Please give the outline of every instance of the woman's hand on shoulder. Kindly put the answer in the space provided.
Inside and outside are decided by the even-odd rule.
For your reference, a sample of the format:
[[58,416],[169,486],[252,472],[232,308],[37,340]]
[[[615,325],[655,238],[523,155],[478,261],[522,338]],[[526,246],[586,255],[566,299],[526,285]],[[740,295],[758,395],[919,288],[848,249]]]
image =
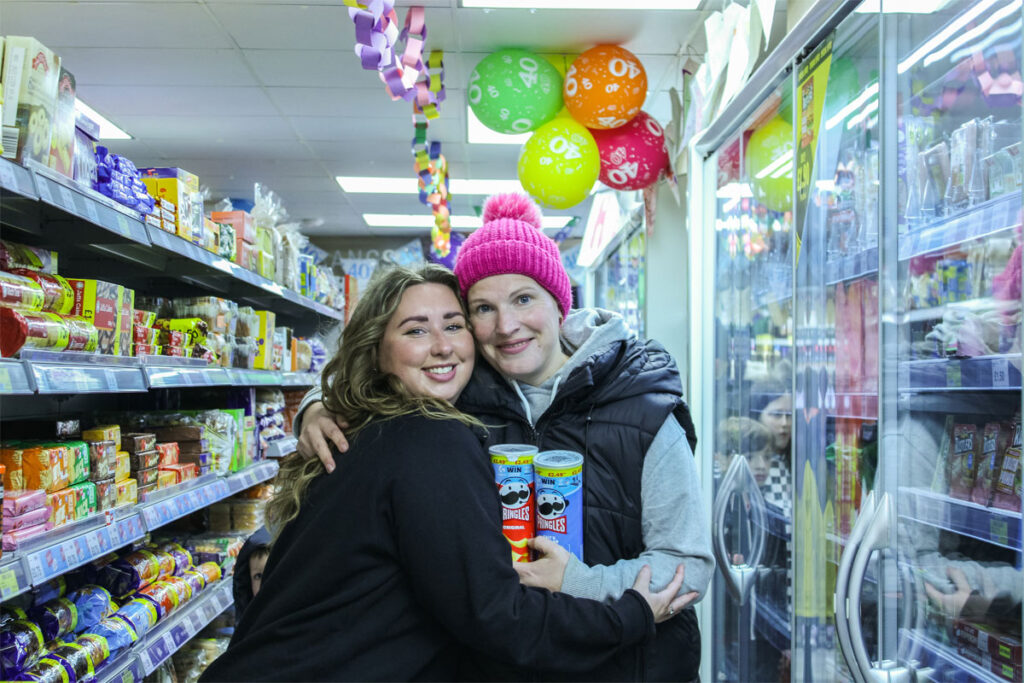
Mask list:
[[302,428],[299,436],[297,450],[302,457],[307,459],[318,458],[324,465],[328,473],[333,472],[336,466],[330,447],[329,441],[342,453],[348,451],[348,443],[342,430],[348,426],[344,421],[328,411],[321,400],[308,405],[302,416]]

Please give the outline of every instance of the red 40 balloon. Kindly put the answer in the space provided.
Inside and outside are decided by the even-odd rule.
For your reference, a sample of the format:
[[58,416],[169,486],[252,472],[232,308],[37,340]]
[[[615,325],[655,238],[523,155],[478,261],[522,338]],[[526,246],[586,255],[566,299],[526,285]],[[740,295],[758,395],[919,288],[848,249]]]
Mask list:
[[633,190],[645,188],[655,182],[667,168],[669,160],[663,130],[659,123],[642,110],[626,124],[617,128],[603,130],[591,129],[599,150],[601,167],[599,179],[607,186],[620,190]]

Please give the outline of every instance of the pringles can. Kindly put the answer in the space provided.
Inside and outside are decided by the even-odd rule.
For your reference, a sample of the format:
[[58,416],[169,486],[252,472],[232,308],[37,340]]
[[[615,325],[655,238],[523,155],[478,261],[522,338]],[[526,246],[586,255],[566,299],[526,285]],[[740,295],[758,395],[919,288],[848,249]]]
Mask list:
[[558,450],[540,452],[533,460],[537,515],[536,528],[538,536],[545,536],[556,542],[582,561],[583,557],[583,509],[582,492],[584,456],[578,452]]
[[512,557],[514,562],[528,562],[531,556],[526,542],[535,535],[535,492],[533,461],[539,450],[534,446],[521,444],[501,444],[490,447],[489,451],[502,506],[503,532],[512,547]]

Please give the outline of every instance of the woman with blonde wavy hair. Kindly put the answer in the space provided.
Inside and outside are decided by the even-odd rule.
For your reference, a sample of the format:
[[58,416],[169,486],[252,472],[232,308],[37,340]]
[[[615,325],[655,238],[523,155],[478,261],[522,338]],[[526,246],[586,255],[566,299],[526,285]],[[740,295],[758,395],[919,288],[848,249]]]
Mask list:
[[569,672],[590,670],[622,650],[645,642],[654,632],[654,624],[668,618],[689,596],[675,597],[683,581],[682,566],[663,592],[650,592],[650,568],[641,569],[633,589],[607,604],[523,586],[508,560],[508,545],[501,533],[501,506],[478,432],[483,425],[452,407],[475,367],[475,348],[455,276],[438,265],[415,270],[393,269],[376,278],[362,297],[323,376],[325,403],[348,421],[349,451],[330,478],[319,461],[293,458],[281,468],[281,490],[267,509],[274,541],[261,588],[242,617],[227,652],[204,673],[205,681],[324,680],[453,680],[464,657],[478,651],[511,665],[552,667]]

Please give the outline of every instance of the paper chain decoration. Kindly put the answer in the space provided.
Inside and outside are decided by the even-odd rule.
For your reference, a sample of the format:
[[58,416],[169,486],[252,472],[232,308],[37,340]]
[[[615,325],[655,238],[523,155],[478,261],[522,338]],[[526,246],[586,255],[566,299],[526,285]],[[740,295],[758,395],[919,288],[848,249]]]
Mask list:
[[[393,0],[344,0],[356,30],[355,52],[364,69],[378,72],[388,94],[395,101],[403,99],[412,103],[415,134],[412,144],[412,152],[415,158],[414,169],[419,177],[420,201],[432,207],[435,223],[431,230],[432,248],[439,257],[446,257],[450,250],[450,221],[447,164],[441,152],[441,142],[426,143],[427,130],[430,121],[439,117],[439,104],[445,100],[443,50],[432,51],[425,65],[423,58],[423,48],[427,35],[424,7],[414,6],[409,8],[403,28],[400,33]],[[399,49],[399,43],[404,43],[404,49]]]

